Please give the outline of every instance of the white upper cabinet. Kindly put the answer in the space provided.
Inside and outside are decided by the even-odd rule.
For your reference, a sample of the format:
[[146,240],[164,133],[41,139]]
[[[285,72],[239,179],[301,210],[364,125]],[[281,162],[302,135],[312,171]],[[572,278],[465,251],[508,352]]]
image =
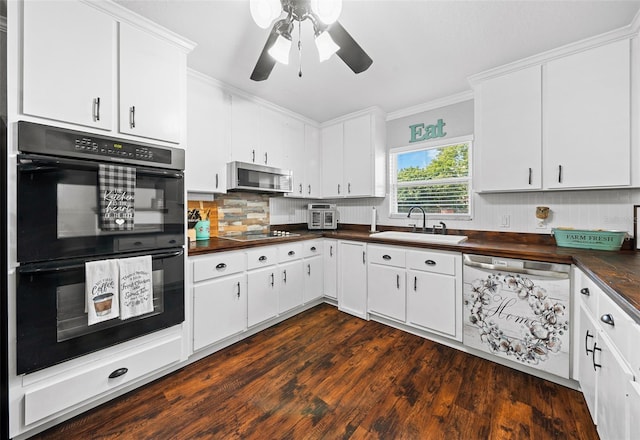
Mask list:
[[187,147],[188,153],[186,157],[186,186],[188,191],[209,192],[226,192],[227,184],[227,163],[230,159],[230,151],[228,127],[230,121],[231,99],[230,95],[214,84],[210,79],[194,72],[189,73],[187,87]]
[[542,107],[542,81],[541,66],[534,66],[488,80],[475,87],[475,164],[476,168],[474,187],[480,191],[523,190],[541,189],[542,183]]
[[545,186],[552,188],[623,186],[631,184],[630,167],[631,154],[630,127],[630,40],[624,39],[546,63],[544,74],[544,148]]
[[599,188],[632,185],[632,170],[639,168],[631,163],[631,111],[630,42],[628,38],[589,48],[573,54],[555,54],[535,65],[498,75],[494,72],[473,77],[475,100],[475,168],[474,187],[479,191],[518,191],[525,190]]
[[380,110],[370,110],[354,116],[345,118],[322,127],[322,183],[323,191],[322,196],[326,198],[345,197],[385,197],[385,167],[386,161],[385,138],[386,129],[384,116]]
[[285,195],[289,197],[308,198],[315,198],[319,196],[320,192],[320,160],[319,137],[319,130],[315,127],[294,119],[290,119],[286,125],[285,138],[286,168],[293,172],[293,191]]
[[186,67],[183,58],[183,53],[175,46],[155,36],[121,22],[120,27],[120,132],[138,136],[178,143],[181,137],[181,128],[183,121],[183,110],[180,82]]
[[114,19],[86,4],[74,1],[50,2],[38,2],[28,1],[24,3],[23,56],[23,112],[29,115],[107,130],[112,129],[115,91],[115,42],[116,24]]
[[164,29],[146,22],[134,23],[130,12],[122,12],[124,18],[119,17],[120,7],[115,4],[100,2],[93,3],[69,0],[65,1],[24,1],[23,32],[23,53],[22,112],[26,115],[141,137],[180,144],[184,135],[185,103],[186,53],[192,49],[193,44]]

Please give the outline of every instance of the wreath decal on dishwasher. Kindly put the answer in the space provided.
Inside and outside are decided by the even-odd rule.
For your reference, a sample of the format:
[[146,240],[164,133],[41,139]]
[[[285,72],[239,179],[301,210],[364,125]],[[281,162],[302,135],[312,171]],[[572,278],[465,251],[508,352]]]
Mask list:
[[[561,348],[561,337],[569,327],[569,322],[564,319],[565,311],[565,306],[551,299],[544,288],[536,285],[528,278],[519,275],[490,275],[485,279],[475,280],[472,284],[470,298],[465,300],[465,305],[470,306],[471,314],[469,318],[470,322],[478,327],[481,341],[487,344],[492,352],[502,353],[525,363],[536,365],[548,359],[550,353],[557,353]],[[521,339],[507,336],[503,332],[491,317],[496,314],[496,310],[488,308],[502,285],[516,293],[518,299],[527,302],[535,317],[515,317],[515,321],[519,323],[528,330]]]

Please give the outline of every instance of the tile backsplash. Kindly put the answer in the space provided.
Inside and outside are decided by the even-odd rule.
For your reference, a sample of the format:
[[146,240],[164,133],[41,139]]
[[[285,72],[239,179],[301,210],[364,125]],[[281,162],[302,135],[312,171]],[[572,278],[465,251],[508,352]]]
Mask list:
[[232,193],[217,195],[215,198],[218,208],[218,220],[217,229],[219,237],[257,233],[268,233],[270,225],[270,211],[269,196],[256,193],[232,192]]

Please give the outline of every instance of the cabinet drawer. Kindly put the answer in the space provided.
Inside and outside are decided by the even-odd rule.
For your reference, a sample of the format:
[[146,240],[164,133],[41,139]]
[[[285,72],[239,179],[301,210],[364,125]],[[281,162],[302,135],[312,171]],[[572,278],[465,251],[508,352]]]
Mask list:
[[625,360],[630,359],[629,348],[629,338],[633,323],[628,315],[622,311],[618,305],[614,303],[612,299],[607,295],[603,291],[599,290],[598,309],[597,319],[600,326],[605,334],[607,334]]
[[368,252],[369,262],[372,263],[398,267],[405,267],[405,250],[393,247],[372,245],[368,245]]
[[446,253],[425,251],[407,251],[407,268],[449,275],[456,275],[456,260],[455,255]]
[[246,255],[243,253],[222,253],[209,256],[193,261],[193,281],[198,282],[209,279],[215,278],[240,272],[246,270],[247,264]]
[[253,269],[267,266],[278,263],[278,248],[274,246],[270,246],[268,247],[260,247],[246,252],[248,269]]
[[[117,388],[180,360],[182,346],[180,337],[176,336],[171,339],[156,342],[133,353],[93,368],[87,367],[73,375],[26,392],[24,397],[25,425],[29,425],[37,421],[116,388]],[[114,378],[108,378],[114,371],[127,368],[126,373]]]
[[302,256],[306,258],[312,257],[318,255],[322,255],[323,251],[323,245],[321,240],[309,240],[311,241],[306,241],[302,243],[303,247]]
[[294,243],[285,244],[278,246],[278,261],[281,263],[294,260],[299,259],[303,257],[303,244],[299,242]]
[[597,312],[597,302],[600,295],[599,293],[601,290],[589,277],[580,271],[575,272],[579,274],[576,278],[576,285],[574,290],[579,297],[581,302],[585,307],[588,310],[595,315]]

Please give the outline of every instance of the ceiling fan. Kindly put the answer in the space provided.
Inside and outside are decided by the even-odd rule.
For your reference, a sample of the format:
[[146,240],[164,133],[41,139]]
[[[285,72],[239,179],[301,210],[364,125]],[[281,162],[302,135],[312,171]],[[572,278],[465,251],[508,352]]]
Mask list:
[[[309,19],[313,26],[316,44],[321,62],[329,58],[336,53],[354,73],[358,74],[368,69],[373,61],[337,20],[341,12],[342,6],[342,0],[250,0],[250,8],[251,14],[256,24],[265,29],[272,25],[271,31],[250,78],[255,81],[267,80],[277,61],[287,65],[292,41],[292,32],[296,21],[299,27],[304,20]],[[279,19],[274,23],[275,18],[284,17]],[[299,76],[303,76],[300,70]],[[299,49],[301,44],[298,40]]]

